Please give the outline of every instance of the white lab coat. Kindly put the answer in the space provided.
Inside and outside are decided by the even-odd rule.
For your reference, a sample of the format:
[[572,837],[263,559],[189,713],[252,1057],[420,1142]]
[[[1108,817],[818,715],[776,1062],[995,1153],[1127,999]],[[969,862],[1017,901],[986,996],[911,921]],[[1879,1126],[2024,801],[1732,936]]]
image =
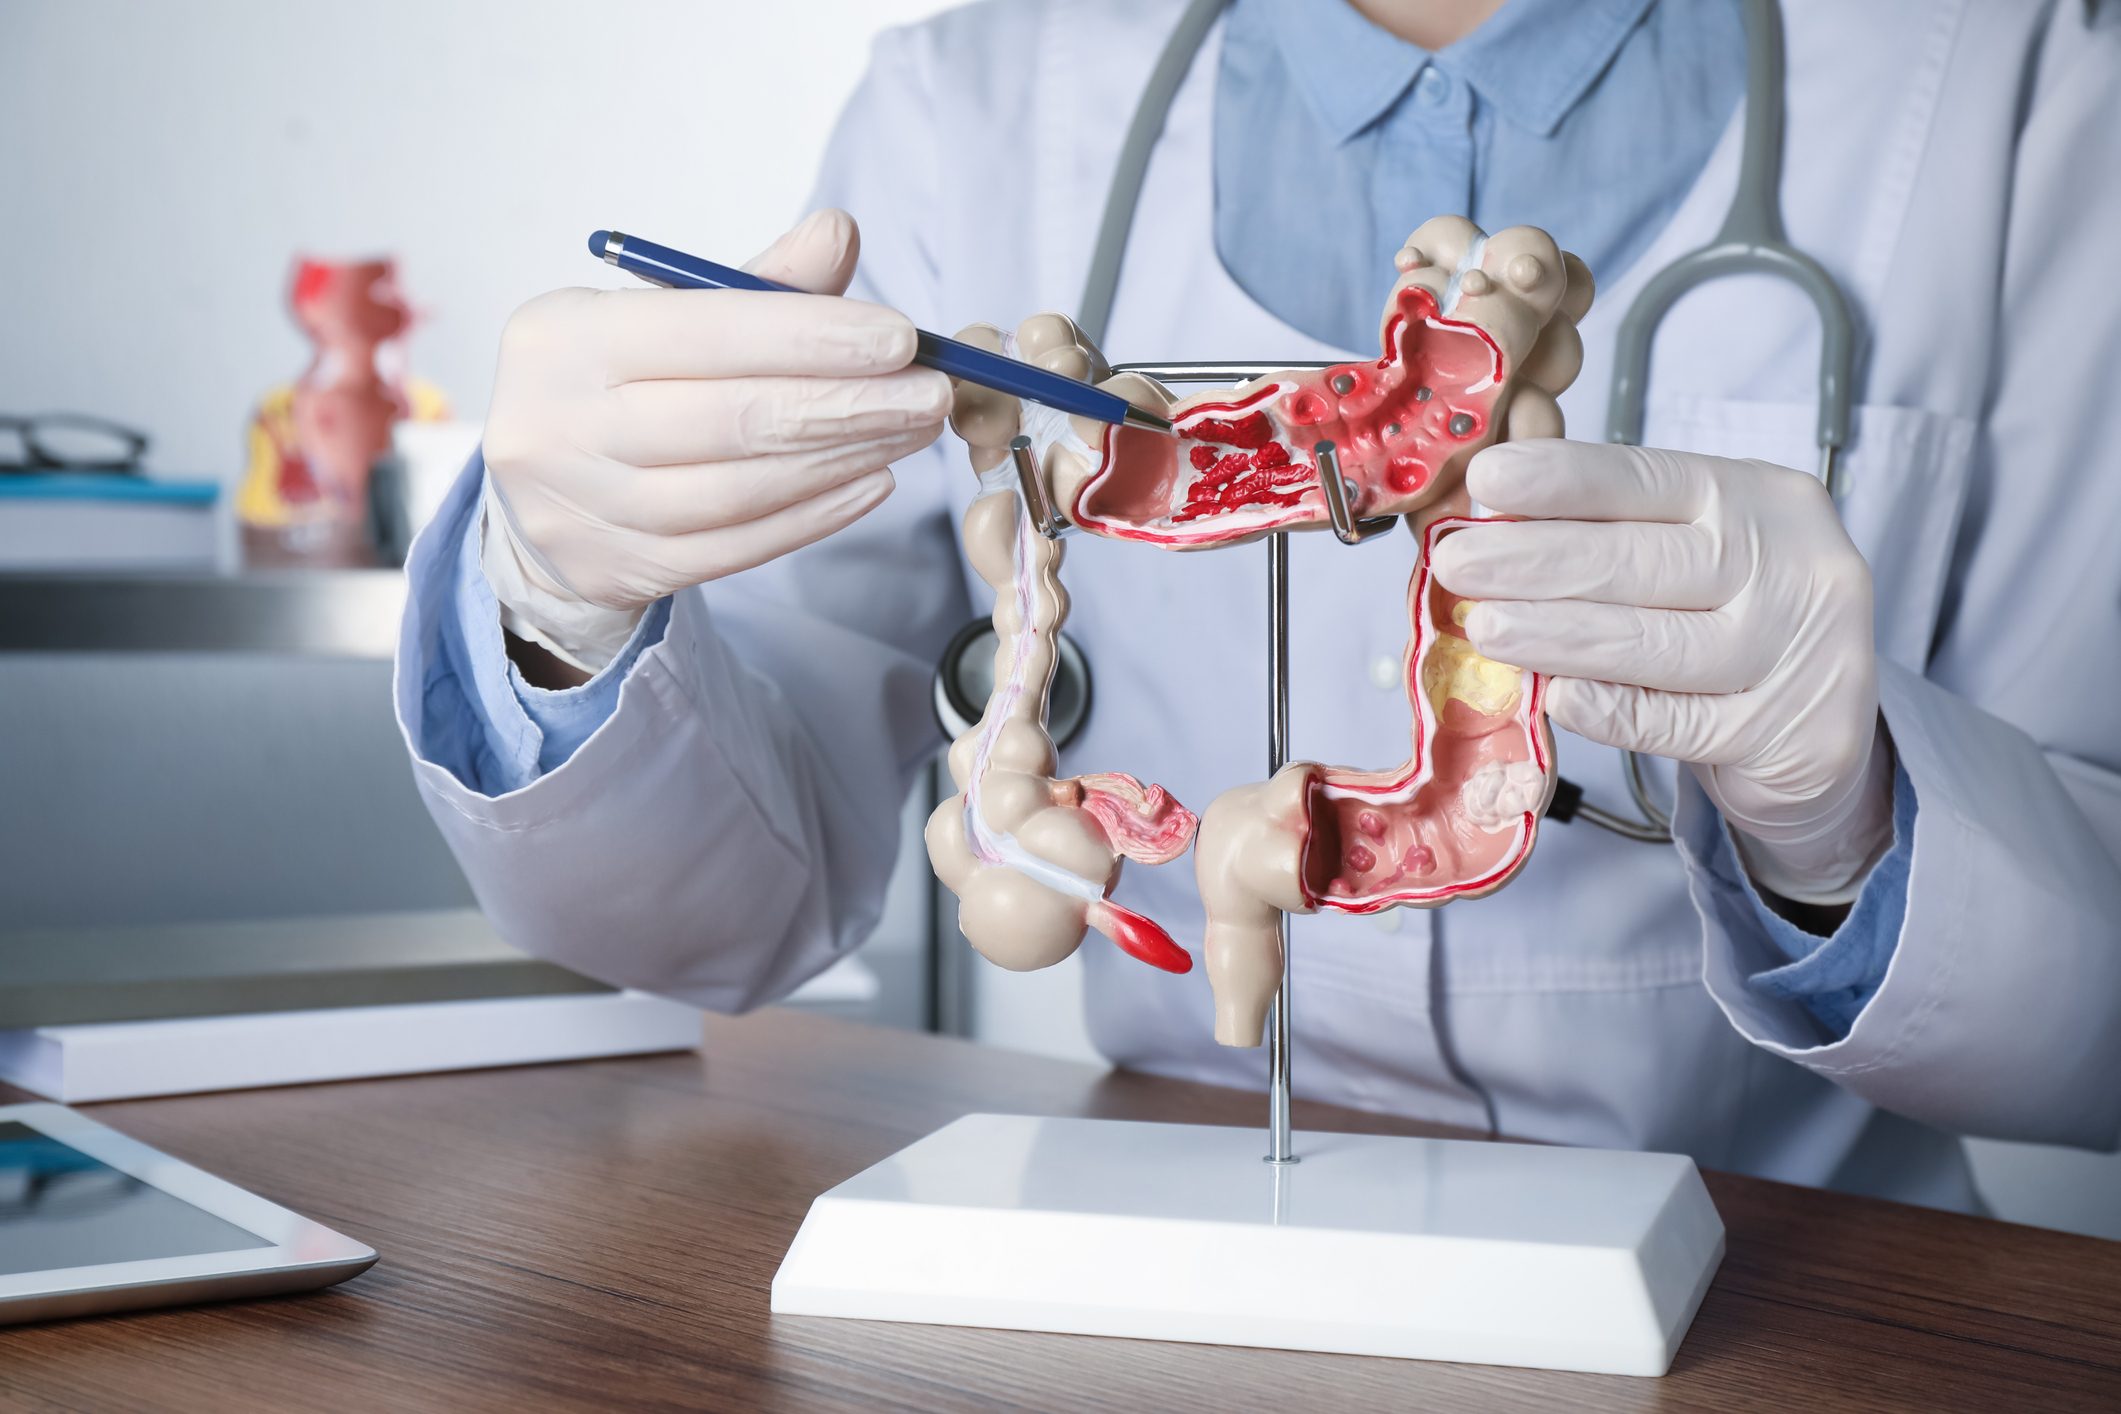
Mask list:
[[[1846,517],[1876,576],[1884,717],[1920,801],[1905,929],[1884,985],[1845,1039],[1825,1045],[1799,1008],[1749,991],[1744,978],[1778,962],[1743,896],[1699,862],[1718,821],[1682,771],[1678,850],[1550,823],[1525,873],[1497,896],[1431,913],[1295,919],[1296,1090],[1307,1096],[1450,1122],[1546,1140],[1684,1151],[1706,1165],[1953,1206],[1977,1204],[1956,1133],[2111,1147],[2121,1120],[2121,396],[2114,248],[2121,226],[2121,16],[2070,0],[1786,0],[1790,81],[1784,200],[1791,236],[1837,276],[1865,333]],[[985,600],[956,546],[956,522],[976,483],[954,438],[905,463],[887,506],[825,545],[677,599],[667,637],[634,666],[614,716],[568,762],[526,789],[488,799],[423,761],[420,785],[489,915],[516,944],[593,975],[733,1011],[772,1001],[861,941],[874,921],[908,775],[940,742],[927,705],[932,664],[947,634]],[[1025,0],[972,7],[884,37],[826,158],[818,195],[863,221],[862,293],[941,330],[1074,306],[1116,150],[1178,0]],[[1063,770],[1118,769],[1163,782],[1195,807],[1264,771],[1264,549],[1181,556],[1078,536],[1066,563],[1076,635],[1096,671],[1095,711]],[[1341,358],[1250,302],[1218,264],[1211,237],[1213,37],[1183,88],[1153,161],[1105,348],[1117,360]],[[1690,295],[1666,322],[1651,370],[1650,443],[1811,466],[1816,337],[1811,309],[1793,290],[1742,279]],[[1373,767],[1404,759],[1408,705],[1371,670],[1401,653],[1411,543],[1401,535],[1350,550],[1318,534],[1293,543],[1295,754]],[[1206,979],[1145,969],[1093,935],[1085,944],[1091,1033],[1113,1061],[1166,1074],[1257,1086],[1264,1056],[1213,1045]],[[1693,192],[1637,268],[1607,282],[1584,329],[1588,364],[1564,405],[1575,436],[1601,437],[1614,324],[1649,272],[1713,235],[1736,179],[1737,117]],[[1190,939],[1201,926],[1188,867],[1129,868],[1119,897]],[[428,575],[409,611],[399,711],[411,725],[447,575]],[[1626,799],[1616,753],[1563,735],[1560,768],[1607,802]],[[463,487],[421,553],[449,555],[471,500]]]

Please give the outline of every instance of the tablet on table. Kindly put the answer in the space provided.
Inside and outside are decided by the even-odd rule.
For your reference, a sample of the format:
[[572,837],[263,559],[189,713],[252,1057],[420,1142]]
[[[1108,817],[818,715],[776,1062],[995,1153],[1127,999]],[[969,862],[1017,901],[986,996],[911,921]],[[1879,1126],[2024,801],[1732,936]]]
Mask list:
[[120,1310],[308,1290],[344,1281],[376,1262],[374,1250],[58,1104],[0,1105],[0,1325]]

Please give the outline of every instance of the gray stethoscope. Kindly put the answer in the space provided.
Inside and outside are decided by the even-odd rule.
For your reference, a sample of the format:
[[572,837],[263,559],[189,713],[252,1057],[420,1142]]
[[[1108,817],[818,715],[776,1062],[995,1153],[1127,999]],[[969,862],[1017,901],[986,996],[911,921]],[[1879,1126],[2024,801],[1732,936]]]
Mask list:
[[[1734,199],[1715,239],[1655,274],[1628,308],[1617,331],[1614,376],[1608,403],[1608,440],[1632,446],[1642,443],[1649,352],[1658,324],[1683,294],[1705,283],[1732,274],[1761,274],[1794,283],[1812,300],[1822,329],[1816,439],[1821,452],[1819,476],[1838,501],[1842,489],[1837,458],[1849,438],[1854,322],[1831,275],[1786,240],[1779,203],[1785,87],[1780,7],[1776,0],[1742,0],[1748,59],[1742,161]],[[1187,72],[1229,0],[1192,0],[1169,39],[1148,81],[1123,143],[1096,239],[1077,324],[1093,342],[1103,338],[1151,153]],[[977,619],[960,630],[946,649],[935,676],[934,705],[946,735],[955,738],[975,722],[990,691],[994,638],[989,620]],[[1563,821],[1578,817],[1632,840],[1669,843],[1669,815],[1649,795],[1640,756],[1624,752],[1627,780],[1641,818],[1632,818],[1591,804],[1571,781],[1560,782],[1548,816]],[[1090,668],[1078,645],[1062,634],[1049,725],[1057,747],[1072,742],[1086,722],[1091,703]]]

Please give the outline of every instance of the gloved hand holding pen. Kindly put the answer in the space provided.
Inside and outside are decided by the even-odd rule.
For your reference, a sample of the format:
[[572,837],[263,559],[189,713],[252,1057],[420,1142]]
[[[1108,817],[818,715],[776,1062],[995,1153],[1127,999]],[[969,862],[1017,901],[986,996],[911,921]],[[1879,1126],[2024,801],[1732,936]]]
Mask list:
[[1438,546],[1433,569],[1447,589],[1480,602],[1465,619],[1465,633],[1482,654],[1550,675],[1547,702],[1552,721],[1592,741],[1687,762],[1733,831],[1748,870],[1759,884],[1796,903],[1847,903],[1891,840],[1891,763],[1879,712],[1871,576],[1817,479],[1787,468],[1671,451],[1554,440],[1492,446],[1471,461],[1466,484],[1474,498],[1497,513],[1524,519],[1461,530]]
[[511,632],[541,645],[579,672],[593,672],[617,653],[646,605],[674,591],[763,563],[839,530],[876,507],[893,489],[890,465],[936,439],[952,398],[946,375],[913,365],[916,329],[904,314],[842,296],[858,262],[859,232],[847,213],[826,209],[806,218],[745,268],[814,293],[812,297],[730,290],[559,290],[518,309],[505,330],[483,446],[489,481],[484,566]]

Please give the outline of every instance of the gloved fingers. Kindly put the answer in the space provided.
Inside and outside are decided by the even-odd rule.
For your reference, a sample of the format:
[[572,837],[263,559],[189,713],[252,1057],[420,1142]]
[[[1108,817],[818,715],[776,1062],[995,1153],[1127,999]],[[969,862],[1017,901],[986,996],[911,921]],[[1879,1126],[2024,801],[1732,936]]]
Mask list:
[[1439,582],[1451,592],[1470,599],[1531,600],[1572,599],[1667,609],[1708,610],[1725,606],[1743,583],[1743,572],[1702,530],[1690,525],[1562,520],[1558,521],[1495,521],[1452,531],[1443,537],[1429,560]]
[[1474,647],[1488,658],[1553,676],[1582,677],[1679,692],[1729,694],[1753,687],[1773,667],[1772,654],[1761,651],[1756,636],[1741,632],[1735,618],[1723,612],[1651,609],[1568,600],[1533,602],[1490,600],[1472,604],[1462,628]]
[[1572,677],[1553,677],[1546,683],[1545,708],[1551,721],[1585,739],[1621,749],[1686,762],[1721,765],[1734,758],[1737,747],[1728,737],[1727,699],[1718,696],[1668,692],[1631,685]]
[[727,378],[767,375],[856,376],[894,371],[910,363],[916,350],[916,330],[903,313],[878,305],[833,296],[735,290],[624,289],[596,291],[584,314],[584,335],[601,355],[601,366],[608,386],[644,379]]
[[740,460],[622,470],[614,478],[604,513],[614,525],[658,535],[679,535],[742,524],[816,498],[850,481],[889,466],[929,445],[940,432],[936,424],[803,452],[786,452]]
[[744,523],[653,540],[654,554],[663,562],[674,583],[702,583],[754,567],[819,540],[858,520],[888,497],[895,484],[890,470],[882,468],[800,502]]
[[860,240],[857,224],[849,213],[833,207],[814,211],[742,267],[749,273],[816,294],[837,295],[843,293],[852,279],[859,256]]
[[1711,501],[1719,459],[1658,449],[1552,439],[1498,443],[1479,452],[1468,465],[1466,484],[1473,498],[1497,513],[1528,518],[1683,523],[1698,519]]
[[952,402],[948,378],[930,369],[910,368],[870,377],[787,377],[668,379],[629,382],[606,391],[592,422],[593,452],[633,467],[669,466],[813,449],[920,428],[938,432]]

